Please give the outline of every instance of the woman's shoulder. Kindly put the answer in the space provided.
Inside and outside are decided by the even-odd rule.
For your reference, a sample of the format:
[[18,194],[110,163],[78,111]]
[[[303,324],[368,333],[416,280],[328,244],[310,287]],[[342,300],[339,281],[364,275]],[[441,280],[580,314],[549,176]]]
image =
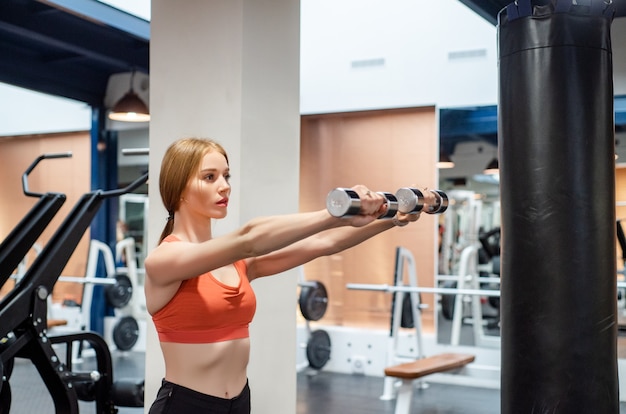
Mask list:
[[173,234],[171,234],[167,236],[161,241],[164,242],[171,242],[182,241],[179,237]]

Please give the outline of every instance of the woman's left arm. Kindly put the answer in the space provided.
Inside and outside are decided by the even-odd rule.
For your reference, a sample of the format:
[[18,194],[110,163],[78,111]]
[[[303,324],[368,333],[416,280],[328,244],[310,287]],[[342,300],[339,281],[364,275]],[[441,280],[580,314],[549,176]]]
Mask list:
[[340,227],[324,231],[294,243],[284,248],[262,256],[247,259],[248,277],[251,280],[261,277],[277,274],[304,264],[319,257],[335,254],[359,244],[374,236],[399,225],[403,225],[418,220],[420,214],[407,214],[397,213],[395,220],[377,220],[363,227]]

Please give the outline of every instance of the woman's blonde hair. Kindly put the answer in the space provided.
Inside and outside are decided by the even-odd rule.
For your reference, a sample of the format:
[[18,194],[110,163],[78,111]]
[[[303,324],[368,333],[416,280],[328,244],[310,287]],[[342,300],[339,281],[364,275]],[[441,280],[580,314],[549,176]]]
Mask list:
[[174,213],[178,210],[182,195],[192,175],[196,173],[204,156],[208,153],[213,152],[217,152],[224,155],[228,164],[228,157],[224,148],[218,143],[210,139],[198,138],[184,138],[176,141],[169,146],[164,155],[162,161],[159,179],[159,188],[163,204],[168,213],[167,221],[160,238],[159,243],[172,232],[174,219]]

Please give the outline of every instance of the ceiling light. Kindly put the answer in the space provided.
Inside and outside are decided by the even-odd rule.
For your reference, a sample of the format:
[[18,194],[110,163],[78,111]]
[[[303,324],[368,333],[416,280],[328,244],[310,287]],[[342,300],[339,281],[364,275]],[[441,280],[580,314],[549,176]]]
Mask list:
[[490,175],[494,175],[499,174],[499,163],[497,158],[493,158],[489,163],[486,168],[483,172],[483,174]]
[[133,122],[146,122],[150,120],[150,115],[147,106],[144,102],[135,92],[133,88],[133,83],[135,72],[133,71],[130,77],[130,89],[113,107],[109,114],[109,118],[116,121]]
[[439,160],[436,165],[437,165],[437,168],[442,169],[447,169],[454,168],[455,164],[454,163],[450,158],[447,153],[443,152],[440,152],[440,155]]

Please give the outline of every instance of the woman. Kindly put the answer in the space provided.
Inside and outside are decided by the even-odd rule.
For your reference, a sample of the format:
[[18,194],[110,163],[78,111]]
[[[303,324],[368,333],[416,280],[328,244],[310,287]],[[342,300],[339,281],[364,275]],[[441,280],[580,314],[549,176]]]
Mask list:
[[216,142],[204,139],[190,138],[176,141],[167,149],[162,162],[159,181],[161,197],[169,215],[158,246],[145,259],[145,290],[148,310],[156,326],[165,363],[165,378],[149,413],[179,413],[196,412],[249,414],[250,410],[250,392],[247,381],[247,368],[250,347],[248,328],[255,312],[256,300],[249,283],[254,279],[279,273],[303,264],[315,258],[340,252],[397,225],[405,225],[418,219],[419,214],[399,214],[392,220],[375,220],[387,210],[383,197],[361,185],[353,187],[362,200],[361,214],[350,218],[335,218],[325,210],[303,213],[256,218],[231,233],[218,237],[212,237],[211,220],[226,217],[231,188],[228,158],[224,149]]

